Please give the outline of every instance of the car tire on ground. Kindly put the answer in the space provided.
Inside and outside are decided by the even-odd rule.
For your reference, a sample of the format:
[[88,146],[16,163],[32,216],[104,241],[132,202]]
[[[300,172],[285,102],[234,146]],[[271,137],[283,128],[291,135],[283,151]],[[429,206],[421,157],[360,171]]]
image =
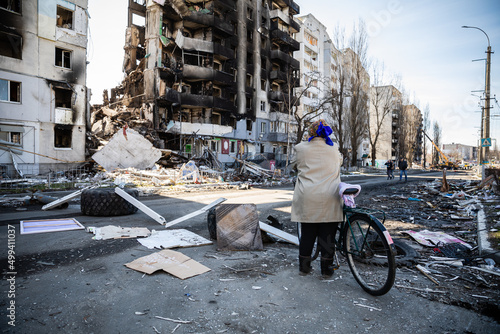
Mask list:
[[208,212],[207,217],[207,222],[209,234],[211,239],[213,240],[217,240],[217,227],[216,216],[216,212],[215,208],[211,208]]
[[393,238],[394,245],[396,249],[396,255],[395,257],[397,266],[411,266],[417,263],[417,259],[420,258],[420,254],[411,246],[403,239]]
[[[114,189],[87,189],[82,192],[81,197],[81,211],[84,215],[95,216],[116,216],[132,214],[136,212],[139,209],[115,193]],[[124,191],[135,198],[137,198],[139,193],[138,190],[125,188]]]

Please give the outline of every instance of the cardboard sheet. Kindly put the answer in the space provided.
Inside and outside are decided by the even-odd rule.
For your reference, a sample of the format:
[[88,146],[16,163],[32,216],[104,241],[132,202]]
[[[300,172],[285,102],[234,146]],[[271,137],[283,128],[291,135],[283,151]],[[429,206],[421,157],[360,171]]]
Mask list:
[[207,267],[183,254],[182,253],[170,250],[163,250],[137,259],[129,263],[125,264],[125,267],[149,274],[151,274],[159,270],[162,270],[181,279],[185,279],[191,277],[202,274],[211,270]]
[[76,219],[72,218],[67,218],[65,219],[39,220],[20,221],[20,234],[29,234],[50,232],[63,231],[73,230],[84,229],[84,226],[77,221]]
[[150,236],[146,238],[138,239],[139,242],[144,246],[150,249],[156,248],[159,249],[166,248],[189,247],[213,244],[211,241],[196,234],[190,231],[183,229],[179,229],[175,230],[169,230],[159,231],[153,230]]

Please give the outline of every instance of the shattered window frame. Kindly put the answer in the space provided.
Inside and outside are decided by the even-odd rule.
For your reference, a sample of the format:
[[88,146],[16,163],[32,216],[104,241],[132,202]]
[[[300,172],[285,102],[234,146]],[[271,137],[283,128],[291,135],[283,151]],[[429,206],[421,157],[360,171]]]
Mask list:
[[21,132],[11,131],[0,131],[0,140],[7,142],[16,146],[22,147],[22,137]]
[[72,58],[72,52],[73,51],[64,49],[57,47],[55,47],[55,66],[58,67],[62,68],[71,69],[71,65],[72,61],[71,56]]
[[22,9],[21,0],[0,0],[0,9],[2,9],[13,13],[22,14]]
[[22,37],[17,35],[4,32],[0,32],[0,55],[12,58],[18,59],[22,59]]
[[70,149],[72,148],[73,126],[67,126],[59,124],[54,125],[54,148],[57,149]]
[[218,113],[212,112],[211,117],[211,124],[219,125],[221,124],[222,116],[222,115]]
[[21,82],[14,81],[5,79],[0,79],[0,102],[19,103],[20,105],[21,101]]
[[72,106],[72,102],[73,92],[72,90],[58,87],[53,87],[54,97],[54,102],[55,108],[61,108],[70,109]]
[[73,11],[66,8],[58,5],[57,8],[56,21],[56,25],[57,27],[67,29],[74,30],[74,13]]

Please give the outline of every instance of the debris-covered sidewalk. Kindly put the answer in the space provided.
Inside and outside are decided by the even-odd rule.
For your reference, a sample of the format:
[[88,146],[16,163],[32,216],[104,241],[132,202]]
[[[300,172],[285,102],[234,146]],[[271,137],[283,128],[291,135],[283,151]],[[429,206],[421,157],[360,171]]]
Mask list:
[[498,320],[500,300],[499,234],[500,220],[500,205],[497,179],[492,176],[482,181],[452,181],[440,178],[432,182],[398,183],[383,190],[387,193],[373,193],[370,197],[360,196],[359,205],[385,210],[388,219],[384,223],[394,239],[398,254],[397,262],[400,271],[412,273],[412,279],[402,280],[396,278],[396,288],[405,290],[409,293],[415,293],[432,300],[463,306],[494,317]]

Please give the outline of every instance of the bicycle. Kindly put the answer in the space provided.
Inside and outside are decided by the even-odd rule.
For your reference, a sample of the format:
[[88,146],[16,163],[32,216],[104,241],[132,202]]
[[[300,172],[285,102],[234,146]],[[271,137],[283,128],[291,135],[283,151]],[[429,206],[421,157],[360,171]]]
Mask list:
[[[338,269],[340,265],[338,257],[338,253],[344,256],[355,279],[362,288],[364,290],[371,295],[378,296],[386,294],[392,287],[394,283],[396,270],[395,257],[396,250],[394,244],[390,235],[383,224],[386,218],[384,211],[365,208],[350,207],[344,204],[343,210],[344,216],[343,220],[340,224],[334,239],[335,247],[335,259],[334,270]],[[348,188],[344,190],[343,195],[353,195],[359,192],[359,188]],[[318,240],[317,240],[314,254],[311,260],[315,260],[319,254]],[[300,228],[298,224],[298,235],[300,240]],[[377,217],[381,217],[382,223]]]

